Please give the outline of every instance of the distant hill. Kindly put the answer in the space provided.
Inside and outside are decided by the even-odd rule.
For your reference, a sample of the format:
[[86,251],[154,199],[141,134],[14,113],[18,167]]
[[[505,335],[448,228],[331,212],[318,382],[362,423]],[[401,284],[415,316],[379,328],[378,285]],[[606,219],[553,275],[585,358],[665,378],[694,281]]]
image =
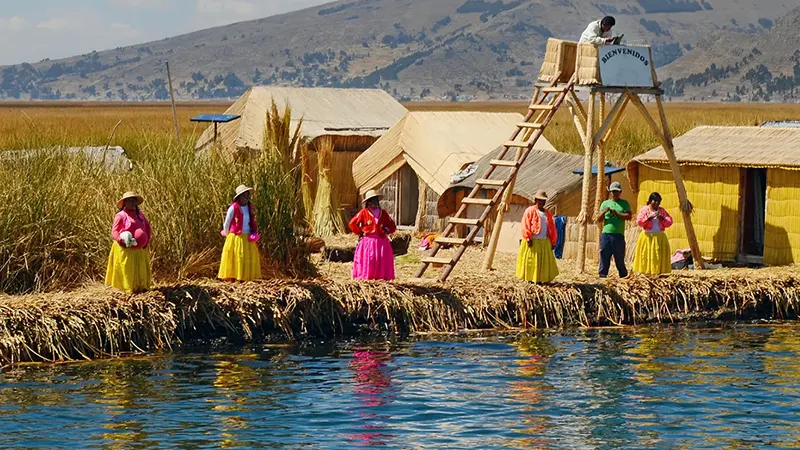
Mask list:
[[668,95],[700,100],[745,101],[800,101],[800,47],[797,42],[800,37],[800,6],[782,18],[766,33],[744,36],[726,31],[715,33],[703,41],[691,52],[661,70]]
[[[175,88],[180,99],[215,99],[236,97],[253,84],[275,84],[289,86],[381,87],[402,100],[468,99],[518,99],[527,97],[537,75],[548,36],[576,40],[588,22],[610,13],[618,18],[618,33],[624,33],[628,42],[652,43],[658,66],[676,61],[669,71],[679,78],[688,74],[677,58],[703,54],[698,49],[707,37],[720,34],[744,41],[763,38],[792,7],[784,0],[473,0],[345,0],[305,10],[201,31],[158,41],[51,61],[0,67],[0,99],[160,100],[168,98],[164,61],[169,59]],[[696,64],[687,64],[693,71],[703,59],[699,55]],[[772,51],[768,45],[760,50],[764,52]]]

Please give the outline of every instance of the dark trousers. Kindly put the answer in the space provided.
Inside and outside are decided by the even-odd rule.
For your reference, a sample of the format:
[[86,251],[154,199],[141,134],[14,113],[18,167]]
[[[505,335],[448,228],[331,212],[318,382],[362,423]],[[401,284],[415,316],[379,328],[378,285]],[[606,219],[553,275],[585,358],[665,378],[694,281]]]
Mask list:
[[620,277],[626,277],[628,272],[625,266],[625,236],[621,234],[611,234],[603,233],[600,240],[599,271],[599,276],[603,278],[607,277],[610,268],[611,258],[613,256]]

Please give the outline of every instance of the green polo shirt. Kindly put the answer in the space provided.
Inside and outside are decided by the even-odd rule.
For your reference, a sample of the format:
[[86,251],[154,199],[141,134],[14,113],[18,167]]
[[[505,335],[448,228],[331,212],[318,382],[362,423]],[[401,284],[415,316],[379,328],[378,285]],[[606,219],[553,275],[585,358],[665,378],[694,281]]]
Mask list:
[[[624,235],[625,229],[625,221],[609,211],[604,215],[604,224],[602,233],[609,234],[620,234]],[[620,213],[629,213],[631,212],[629,203],[625,200],[622,199],[618,200],[608,199],[602,203],[600,209],[602,210],[607,207]]]

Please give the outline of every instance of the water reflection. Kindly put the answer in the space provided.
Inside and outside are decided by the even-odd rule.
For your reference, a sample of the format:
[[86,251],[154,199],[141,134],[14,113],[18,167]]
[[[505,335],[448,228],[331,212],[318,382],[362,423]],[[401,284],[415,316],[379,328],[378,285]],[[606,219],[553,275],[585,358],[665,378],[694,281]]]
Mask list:
[[353,391],[360,403],[357,414],[361,427],[361,432],[349,435],[351,440],[362,446],[385,446],[393,436],[387,432],[386,422],[391,419],[388,415],[376,413],[383,406],[393,400],[391,374],[387,364],[392,359],[387,345],[382,348],[371,348],[361,347],[354,349],[350,366],[355,384]]
[[800,325],[766,326],[681,327],[677,326],[555,332],[438,341],[317,343],[286,347],[267,346],[261,351],[200,352],[156,358],[54,366],[24,366],[0,374],[0,447],[147,448],[174,446],[185,448],[229,448],[278,447],[345,448],[377,446],[392,448],[592,448],[796,448],[800,439]]

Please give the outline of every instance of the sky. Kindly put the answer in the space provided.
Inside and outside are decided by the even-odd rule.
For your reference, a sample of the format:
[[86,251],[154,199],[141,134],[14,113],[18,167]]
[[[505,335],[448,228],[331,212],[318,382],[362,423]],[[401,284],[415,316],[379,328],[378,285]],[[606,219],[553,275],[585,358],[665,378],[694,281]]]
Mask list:
[[161,39],[211,27],[260,18],[330,2],[331,0],[0,0],[0,65],[16,64],[23,62],[37,62],[46,58],[55,59]]

